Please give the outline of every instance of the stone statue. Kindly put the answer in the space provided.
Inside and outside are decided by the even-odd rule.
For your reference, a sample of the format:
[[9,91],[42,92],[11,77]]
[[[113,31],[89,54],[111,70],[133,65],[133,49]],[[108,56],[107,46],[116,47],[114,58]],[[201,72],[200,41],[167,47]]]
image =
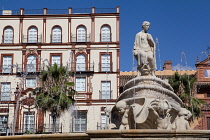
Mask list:
[[188,121],[192,115],[190,111],[184,108],[181,108],[179,112],[178,111],[178,115],[174,123],[173,128],[175,130],[190,130],[190,126]]
[[156,121],[157,125],[157,129],[169,129],[169,130],[171,129],[171,125],[170,121],[171,117],[169,113],[170,109],[171,111],[170,103],[169,105],[168,101],[164,100],[154,100],[148,107],[151,111],[153,115],[153,117]]
[[138,76],[142,76],[149,75],[155,76],[156,65],[155,52],[156,47],[152,37],[149,33],[146,32],[149,30],[150,24],[148,21],[144,21],[142,24],[142,31],[136,34],[134,45],[134,49],[133,52],[135,57],[138,62],[138,67],[137,65],[138,72]]
[[123,101],[119,101],[116,105],[117,110],[118,109],[121,115],[121,124],[119,129],[122,130],[128,129],[127,130],[129,129],[128,119],[128,115],[129,109],[125,101],[121,100]]

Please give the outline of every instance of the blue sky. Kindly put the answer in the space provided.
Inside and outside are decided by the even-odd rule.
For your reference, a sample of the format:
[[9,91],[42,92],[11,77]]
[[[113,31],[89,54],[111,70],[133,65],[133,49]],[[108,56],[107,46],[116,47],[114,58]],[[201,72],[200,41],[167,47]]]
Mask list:
[[179,69],[180,67],[190,69],[195,69],[195,64],[197,56],[201,60],[205,59],[208,52],[207,47],[210,46],[210,0],[0,0],[0,9],[9,10],[15,10],[20,8],[29,9],[40,9],[44,8],[53,9],[65,9],[69,7],[76,8],[88,8],[92,7],[101,8],[115,8],[116,6],[120,6],[120,23],[121,55],[121,71],[130,71],[136,66],[136,62],[133,64],[132,52],[135,34],[141,30],[141,26],[142,22],[146,20],[151,23],[151,27],[149,31],[152,35],[154,39],[158,37],[159,45],[157,48],[157,65],[158,71],[162,67],[165,60],[171,60],[175,69]]

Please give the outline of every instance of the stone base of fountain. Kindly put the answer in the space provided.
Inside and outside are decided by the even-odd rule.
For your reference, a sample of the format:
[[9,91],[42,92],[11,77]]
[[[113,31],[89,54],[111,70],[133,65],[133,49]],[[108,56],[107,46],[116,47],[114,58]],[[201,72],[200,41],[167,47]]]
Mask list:
[[113,107],[112,111],[111,124],[115,124],[116,128],[122,130],[127,129],[125,130],[132,129],[151,129],[180,130],[185,130],[189,129],[189,124],[187,120],[190,118],[191,114],[189,111],[184,108],[182,108],[183,104],[182,100],[173,92],[173,88],[169,84],[169,83],[154,76],[141,76],[130,80],[126,83],[124,87],[124,91],[119,97],[115,106]]
[[208,130],[188,130],[178,131],[164,130],[146,129],[136,130],[132,129],[130,130],[89,130],[85,133],[73,133],[53,134],[36,134],[24,135],[6,136],[2,136],[1,135],[0,140],[31,140],[29,139],[38,140],[88,140],[209,140],[210,138],[210,131]]
[[208,130],[192,130],[176,131],[164,130],[146,129],[136,130],[132,129],[130,130],[99,130],[97,131],[93,130],[87,131],[87,133],[89,136],[91,140],[209,140],[210,136],[210,131]]

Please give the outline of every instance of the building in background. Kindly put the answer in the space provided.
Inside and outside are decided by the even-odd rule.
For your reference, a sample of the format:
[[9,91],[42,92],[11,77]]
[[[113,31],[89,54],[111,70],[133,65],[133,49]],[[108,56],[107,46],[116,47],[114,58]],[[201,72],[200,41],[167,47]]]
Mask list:
[[197,79],[196,85],[197,89],[197,98],[202,100],[206,101],[206,105],[202,108],[202,116],[199,120],[198,118],[198,126],[197,124],[196,129],[203,130],[210,130],[210,55],[208,55],[206,59],[200,62],[199,61],[196,63],[197,75],[196,73]]
[[[85,9],[47,9],[27,10],[23,9],[17,10],[2,10],[0,17],[0,36],[2,37],[0,41],[0,82],[1,86],[0,107],[0,133],[10,132],[23,133],[52,132],[52,118],[50,113],[43,114],[41,110],[36,109],[34,103],[35,96],[32,93],[33,89],[39,85],[38,75],[45,65],[51,65],[55,63],[59,65],[68,66],[68,70],[73,72],[74,76],[70,77],[75,83],[75,88],[78,93],[75,97],[76,101],[75,106],[63,113],[57,121],[57,132],[83,132],[87,130],[102,129],[106,123],[106,119],[104,109],[106,107],[113,106],[118,96],[120,68],[120,45],[119,30],[120,22],[119,7],[113,8],[104,8],[102,9],[93,7]],[[6,122],[9,125],[7,131],[2,124]]]

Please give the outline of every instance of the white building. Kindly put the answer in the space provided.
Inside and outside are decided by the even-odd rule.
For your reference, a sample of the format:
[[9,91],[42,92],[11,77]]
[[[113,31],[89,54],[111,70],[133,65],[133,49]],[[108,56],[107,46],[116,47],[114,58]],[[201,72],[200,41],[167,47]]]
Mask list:
[[[104,108],[108,106],[113,106],[119,93],[120,49],[119,28],[120,22],[119,11],[119,7],[103,9],[93,7],[88,9],[52,9],[26,10],[22,9],[18,10],[2,10],[0,17],[0,35],[2,38],[0,41],[0,63],[1,67],[0,72],[1,91],[0,102],[0,132],[4,134],[6,130],[2,125],[2,121],[8,121],[9,133],[13,132],[14,123],[16,123],[15,133],[40,132],[52,132],[52,120],[49,113],[45,114],[35,108],[34,101],[34,96],[31,91],[39,85],[37,76],[39,75],[43,65],[47,65],[55,63],[66,66],[68,65],[70,71],[74,72],[72,79],[75,83],[75,88],[79,94],[75,97],[76,103],[74,115],[72,115],[70,110],[62,114],[57,123],[57,132],[83,132],[87,130],[102,129],[106,121],[104,113]],[[18,96],[20,99],[18,108]]]

